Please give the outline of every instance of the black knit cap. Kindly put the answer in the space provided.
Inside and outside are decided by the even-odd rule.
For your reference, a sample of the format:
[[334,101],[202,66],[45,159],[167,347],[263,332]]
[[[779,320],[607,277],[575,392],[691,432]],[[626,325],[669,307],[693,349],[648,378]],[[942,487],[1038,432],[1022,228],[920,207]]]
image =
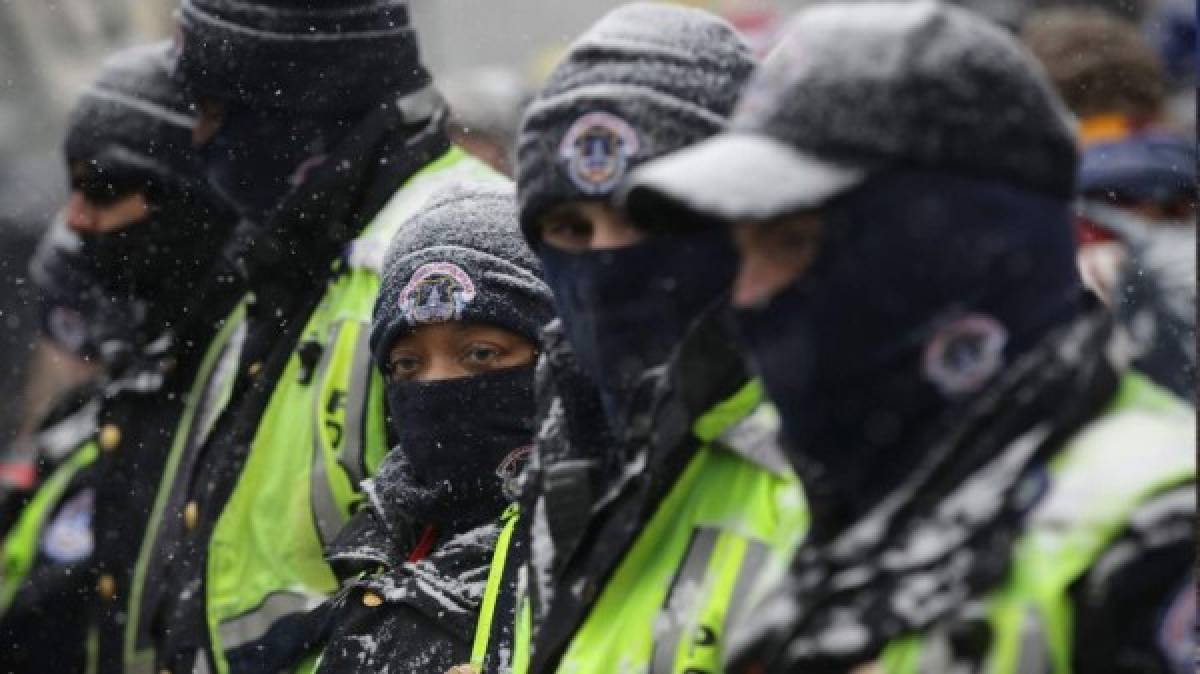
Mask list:
[[553,295],[542,279],[540,262],[520,237],[516,216],[516,205],[510,182],[485,183],[463,182],[449,185],[436,192],[422,209],[402,226],[387,249],[380,291],[375,307],[370,343],[377,362],[383,367],[393,342],[419,325],[447,321],[472,321],[500,326],[538,342],[541,328],[554,317]]
[[201,95],[262,108],[280,108],[315,113],[363,109],[389,95],[409,93],[429,83],[430,77],[420,61],[415,33],[409,23],[408,0],[183,0],[178,16],[182,42],[181,71],[187,82]]
[[756,65],[752,52],[733,27],[724,20],[706,11],[664,4],[632,3],[611,11],[575,41],[527,111],[518,140],[517,174],[521,225],[526,237],[536,245],[535,228],[538,218],[549,208],[566,200],[607,198],[631,169],[644,162],[693,143],[723,129],[742,88]]
[[169,41],[129,48],[119,52],[105,62],[97,80],[81,94],[70,114],[64,148],[67,163],[101,160],[102,167],[110,172],[115,171],[156,174],[161,177],[168,173],[178,178],[198,175],[192,145],[192,131],[195,121],[195,106],[179,83],[172,78],[173,49]]

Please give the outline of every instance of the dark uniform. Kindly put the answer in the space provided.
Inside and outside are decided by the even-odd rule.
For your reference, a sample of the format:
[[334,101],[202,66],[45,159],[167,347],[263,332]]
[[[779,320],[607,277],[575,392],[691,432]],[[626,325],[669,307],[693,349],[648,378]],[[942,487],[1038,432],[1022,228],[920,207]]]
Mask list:
[[[144,196],[151,208],[147,216],[114,233],[80,235],[73,268],[85,265],[95,280],[90,290],[104,306],[125,308],[120,321],[109,311],[86,325],[85,343],[94,345],[110,375],[102,382],[68,395],[35,436],[44,479],[6,539],[3,590],[4,671],[83,671],[96,669],[94,642],[105,636],[104,627],[126,619],[130,608],[128,590],[142,533],[151,516],[168,444],[178,425],[187,425],[187,394],[201,365],[203,350],[238,295],[210,293],[200,303],[192,296],[202,277],[218,264],[218,252],[233,224],[234,213],[209,191],[190,152],[191,106],[168,73],[169,44],[127,49],[108,62],[96,83],[83,95],[73,114],[66,145],[73,189],[100,206],[136,193]],[[119,660],[101,664],[111,671],[121,671]]]
[[240,233],[235,253],[248,289],[242,336],[223,349],[226,360],[197,390],[199,430],[175,437],[161,516],[143,547],[134,619],[124,622],[126,650],[136,671],[258,671],[295,636],[291,625],[338,590],[337,579],[321,554],[359,504],[358,483],[375,472],[387,450],[381,380],[371,367],[367,325],[378,288],[381,254],[392,234],[441,181],[491,172],[450,145],[443,129],[445,112],[419,60],[405,1],[379,0],[298,9],[290,2],[229,3],[191,0],[181,6],[181,73],[191,87],[224,107],[224,116],[214,136],[201,148],[210,179],[233,200],[249,223]]

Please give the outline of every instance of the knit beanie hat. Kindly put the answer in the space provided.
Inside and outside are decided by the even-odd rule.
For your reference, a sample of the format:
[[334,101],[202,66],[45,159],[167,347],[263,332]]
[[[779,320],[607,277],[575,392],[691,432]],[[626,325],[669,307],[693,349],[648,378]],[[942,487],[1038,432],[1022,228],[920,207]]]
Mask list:
[[377,363],[384,364],[392,343],[420,325],[448,321],[482,322],[503,327],[538,342],[541,328],[554,317],[553,295],[543,280],[539,259],[527,248],[518,230],[514,197],[510,183],[463,183],[450,184],[433,195],[425,207],[403,225],[390,244],[385,260],[380,291],[375,307],[370,344]]
[[125,178],[142,178],[148,173],[163,176],[170,174],[177,178],[199,175],[192,146],[192,131],[195,121],[195,106],[171,74],[174,51],[169,41],[122,50],[106,61],[98,78],[79,98],[70,114],[64,148],[68,164],[83,161],[92,162],[97,176],[117,192],[134,185],[121,185]]
[[182,41],[181,70],[187,82],[203,95],[238,102],[257,108],[283,108],[313,113],[362,109],[390,94],[409,93],[429,83],[430,77],[420,62],[415,33],[409,23],[408,0],[183,0],[178,19]]
[[542,213],[558,203],[580,199],[607,199],[632,167],[695,142],[723,129],[743,86],[756,65],[752,52],[733,27],[721,18],[701,10],[663,4],[633,3],[611,11],[571,45],[562,63],[551,73],[543,89],[527,111],[518,140],[517,172],[522,230],[528,239],[536,246],[535,226]]

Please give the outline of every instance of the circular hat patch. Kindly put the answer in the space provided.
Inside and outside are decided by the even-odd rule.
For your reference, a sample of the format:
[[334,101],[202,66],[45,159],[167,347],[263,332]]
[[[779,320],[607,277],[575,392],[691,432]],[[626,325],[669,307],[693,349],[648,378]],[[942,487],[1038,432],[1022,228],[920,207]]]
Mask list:
[[582,116],[573,123],[564,136],[559,147],[559,155],[572,182],[584,193],[593,195],[608,193],[620,183],[628,167],[629,159],[640,149],[636,131],[625,120],[606,112],[592,112]]
[[399,307],[405,320],[412,325],[461,320],[464,308],[476,295],[475,285],[469,275],[457,265],[447,262],[436,262],[423,265],[416,270],[400,294]]

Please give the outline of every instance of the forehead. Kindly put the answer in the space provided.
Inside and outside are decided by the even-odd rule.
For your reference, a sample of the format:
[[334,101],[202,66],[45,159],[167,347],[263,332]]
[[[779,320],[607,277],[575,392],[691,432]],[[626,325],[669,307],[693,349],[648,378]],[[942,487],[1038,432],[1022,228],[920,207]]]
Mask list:
[[450,320],[419,325],[396,339],[391,348],[394,351],[407,348],[435,348],[442,345],[456,344],[465,340],[485,338],[496,339],[525,339],[522,335],[496,325],[473,321]]
[[564,218],[582,219],[592,222],[614,219],[620,216],[620,212],[608,200],[600,199],[577,199],[570,201],[564,202],[553,207],[544,213],[541,218],[542,222],[552,221]]
[[809,210],[761,220],[743,220],[733,223],[734,232],[767,232],[781,230],[814,229],[822,223],[822,216],[820,210]]

